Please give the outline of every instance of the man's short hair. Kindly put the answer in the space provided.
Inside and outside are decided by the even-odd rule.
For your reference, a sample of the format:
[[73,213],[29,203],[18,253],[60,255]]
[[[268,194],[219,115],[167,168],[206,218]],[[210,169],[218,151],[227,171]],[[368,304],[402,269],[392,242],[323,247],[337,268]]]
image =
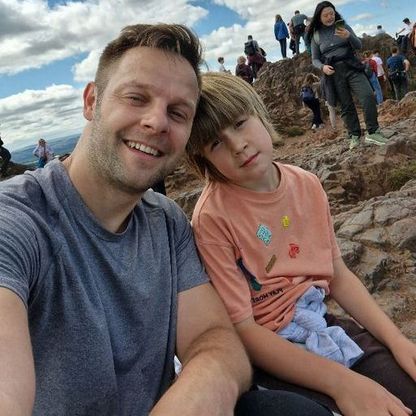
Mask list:
[[248,39],[251,40],[253,39],[252,35],[248,35]]
[[391,53],[398,53],[398,48],[395,46],[394,45],[391,49]]
[[294,10],[296,11],[293,13],[298,14],[301,12],[299,10]]
[[197,77],[199,88],[201,84],[200,75],[200,66],[202,62],[202,49],[198,38],[190,29],[183,25],[175,24],[137,24],[124,27],[118,37],[109,43],[104,49],[100,57],[98,67],[95,78],[95,82],[97,86],[97,95],[100,97],[107,84],[111,69],[122,57],[128,50],[137,47],[150,47],[177,54],[187,60],[192,67]]
[[377,29],[381,29],[382,27],[382,25],[377,25]]
[[410,23],[410,22],[409,18],[404,18],[403,21],[405,23]]
[[224,57],[218,57],[218,59],[217,59],[219,63],[222,63],[224,61]]
[[202,87],[200,101],[196,113],[191,134],[186,149],[188,161],[191,166],[201,177],[223,182],[229,181],[203,156],[204,147],[213,142],[222,130],[232,125],[243,115],[258,117],[270,135],[272,141],[277,135],[269,119],[267,110],[263,102],[252,86],[241,78],[229,74],[209,72],[202,75]]

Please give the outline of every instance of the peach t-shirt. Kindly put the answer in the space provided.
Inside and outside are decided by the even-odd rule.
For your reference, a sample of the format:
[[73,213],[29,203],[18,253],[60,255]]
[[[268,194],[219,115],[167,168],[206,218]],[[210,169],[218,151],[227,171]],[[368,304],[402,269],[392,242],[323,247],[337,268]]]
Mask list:
[[212,182],[205,187],[195,207],[192,222],[197,245],[212,282],[224,302],[234,324],[253,316],[256,322],[274,331],[279,331],[291,321],[297,299],[312,285],[328,288],[328,284],[333,275],[333,260],[341,255],[336,242],[327,198],[316,175],[294,166],[275,163],[281,174],[281,182],[274,192],[256,192],[235,185]]

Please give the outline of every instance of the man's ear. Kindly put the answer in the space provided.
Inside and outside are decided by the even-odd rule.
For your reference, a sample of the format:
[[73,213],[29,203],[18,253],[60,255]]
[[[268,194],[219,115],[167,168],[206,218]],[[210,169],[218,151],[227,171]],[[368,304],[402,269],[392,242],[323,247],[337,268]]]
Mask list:
[[86,86],[83,93],[83,104],[84,102],[83,110],[83,114],[85,118],[89,121],[93,120],[93,116],[95,111],[97,100],[97,88],[95,83],[93,82],[89,82]]

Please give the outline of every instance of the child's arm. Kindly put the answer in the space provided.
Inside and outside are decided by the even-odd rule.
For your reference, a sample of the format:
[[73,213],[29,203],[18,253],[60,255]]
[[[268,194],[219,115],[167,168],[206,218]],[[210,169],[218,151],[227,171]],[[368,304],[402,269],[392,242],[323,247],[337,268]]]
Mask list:
[[341,257],[334,261],[334,278],[330,284],[331,295],[339,304],[342,308],[346,311],[372,334],[376,338],[390,349],[399,365],[416,381],[416,345],[406,338],[389,318],[381,309],[358,278],[347,267]]
[[253,363],[273,375],[286,381],[325,393],[334,399],[344,416],[351,416],[355,415],[366,416],[383,415],[406,416],[412,412],[405,407],[401,401],[376,382],[353,371],[335,362],[309,352],[280,337],[271,331],[255,323],[254,319],[251,317],[235,325]]

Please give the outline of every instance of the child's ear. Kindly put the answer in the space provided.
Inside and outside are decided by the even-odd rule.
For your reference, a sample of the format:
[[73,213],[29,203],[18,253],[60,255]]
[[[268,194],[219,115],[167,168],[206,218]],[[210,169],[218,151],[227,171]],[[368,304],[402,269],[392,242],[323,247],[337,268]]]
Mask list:
[[83,114],[85,118],[90,122],[93,118],[96,106],[97,100],[97,88],[95,83],[93,82],[89,82],[85,88],[84,90],[83,97],[84,106],[83,107]]

